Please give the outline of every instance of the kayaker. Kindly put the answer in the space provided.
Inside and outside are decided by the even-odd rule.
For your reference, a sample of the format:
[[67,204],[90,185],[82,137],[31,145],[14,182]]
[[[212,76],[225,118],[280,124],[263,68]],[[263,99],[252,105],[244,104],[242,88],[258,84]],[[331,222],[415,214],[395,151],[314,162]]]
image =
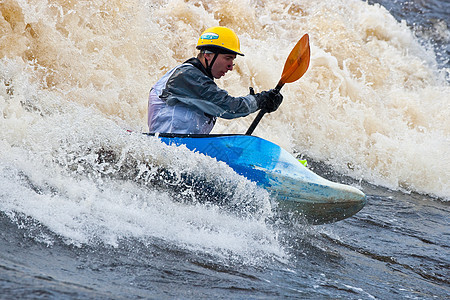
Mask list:
[[230,96],[227,91],[218,87],[213,80],[220,78],[233,69],[235,59],[237,55],[244,56],[240,49],[240,42],[234,31],[227,27],[211,27],[201,34],[196,47],[200,51],[197,57],[192,58],[170,70],[152,87],[149,97],[148,118],[149,131],[153,133],[209,134],[213,128],[217,117],[232,119],[245,116],[264,107],[269,112],[275,111],[282,102],[283,96],[275,90],[270,90],[255,94],[250,87],[250,94],[240,97]]

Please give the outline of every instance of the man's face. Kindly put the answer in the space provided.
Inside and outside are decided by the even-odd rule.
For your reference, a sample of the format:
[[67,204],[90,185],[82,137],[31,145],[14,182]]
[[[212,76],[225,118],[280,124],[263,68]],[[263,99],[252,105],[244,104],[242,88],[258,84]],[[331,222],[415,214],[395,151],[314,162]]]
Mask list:
[[[223,76],[229,71],[233,70],[234,62],[235,57],[236,59],[236,54],[219,54],[217,58],[212,67],[211,72],[214,78],[217,79],[221,78]],[[215,54],[205,54],[205,57],[208,61],[210,64]]]

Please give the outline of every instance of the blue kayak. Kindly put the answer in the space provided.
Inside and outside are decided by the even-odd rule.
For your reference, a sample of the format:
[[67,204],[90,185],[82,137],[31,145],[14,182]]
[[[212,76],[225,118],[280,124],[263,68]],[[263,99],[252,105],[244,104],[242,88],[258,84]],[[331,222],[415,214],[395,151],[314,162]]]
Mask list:
[[311,171],[285,150],[273,143],[255,136],[230,134],[218,135],[193,135],[171,134],[159,134],[158,138],[163,142],[169,145],[185,145],[189,150],[201,153],[226,163],[236,172],[266,189],[278,202],[278,210],[301,216],[314,225],[338,221],[350,217],[362,209],[366,202],[365,194],[355,187],[329,181]]

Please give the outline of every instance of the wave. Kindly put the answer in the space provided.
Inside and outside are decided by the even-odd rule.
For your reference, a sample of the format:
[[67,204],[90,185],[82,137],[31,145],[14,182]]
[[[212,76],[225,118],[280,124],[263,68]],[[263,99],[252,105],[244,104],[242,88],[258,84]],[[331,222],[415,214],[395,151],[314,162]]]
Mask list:
[[[249,85],[258,90],[273,88],[278,80],[287,55],[298,39],[306,32],[310,35],[312,58],[308,72],[296,83],[286,85],[283,89],[285,100],[279,111],[266,116],[256,129],[255,134],[275,142],[291,152],[299,153],[328,164],[337,172],[390,188],[422,193],[448,200],[450,196],[449,179],[450,159],[445,155],[450,147],[448,114],[450,89],[445,77],[449,70],[437,66],[435,53],[421,44],[404,22],[397,22],[384,7],[360,1],[303,2],[281,1],[146,1],[142,0],[73,2],[59,1],[9,1],[0,2],[0,109],[2,113],[0,124],[2,164],[10,165],[12,161],[20,165],[19,170],[30,169],[34,176],[49,177],[53,174],[65,174],[58,188],[78,180],[73,171],[87,167],[83,159],[92,159],[93,150],[107,149],[119,155],[111,170],[119,169],[121,154],[138,165],[150,159],[154,165],[167,167],[177,174],[188,167],[179,149],[156,146],[157,142],[124,133],[127,129],[139,132],[146,132],[147,95],[152,84],[170,68],[196,54],[195,45],[200,32],[209,26],[222,25],[233,27],[240,37],[245,57],[237,59],[235,71],[217,83],[234,95],[247,94]],[[244,133],[254,116],[231,121],[219,120],[215,133]],[[188,160],[211,177],[224,173],[222,168],[199,156],[192,156]],[[56,170],[44,171],[47,163],[60,166]],[[229,171],[225,180],[239,182]],[[98,173],[83,170],[85,176]],[[71,195],[69,190],[60,193]],[[135,148],[127,152],[131,144]]]

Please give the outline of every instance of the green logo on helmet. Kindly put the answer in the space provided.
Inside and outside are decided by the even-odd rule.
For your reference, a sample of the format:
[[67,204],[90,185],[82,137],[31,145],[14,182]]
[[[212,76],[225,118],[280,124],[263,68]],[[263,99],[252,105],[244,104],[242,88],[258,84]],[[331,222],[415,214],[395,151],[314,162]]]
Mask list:
[[205,33],[201,35],[201,39],[210,40],[218,39],[219,37],[219,35],[215,33],[208,32],[206,33]]

